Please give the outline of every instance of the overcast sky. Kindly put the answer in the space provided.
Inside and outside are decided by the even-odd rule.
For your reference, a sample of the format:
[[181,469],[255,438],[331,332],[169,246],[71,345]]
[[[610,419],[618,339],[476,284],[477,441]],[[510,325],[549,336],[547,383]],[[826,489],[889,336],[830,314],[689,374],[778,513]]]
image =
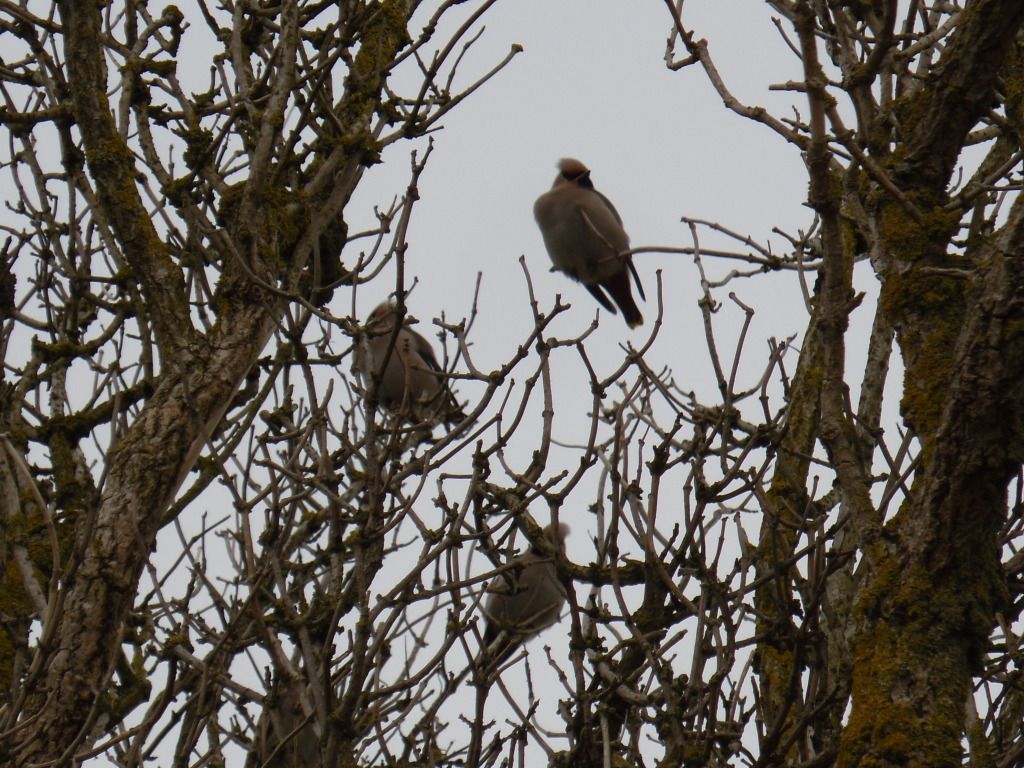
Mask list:
[[[525,48],[509,66],[447,117],[422,181],[409,235],[407,274],[420,282],[408,303],[422,333],[433,339],[430,320],[444,311],[454,323],[469,313],[477,272],[482,273],[481,314],[471,338],[476,364],[485,371],[506,362],[534,324],[519,258],[524,255],[543,309],[550,308],[557,293],[574,306],[551,329],[555,336],[576,336],[590,324],[599,307],[584,288],[549,270],[550,264],[531,212],[534,199],[551,186],[559,157],[576,157],[591,168],[593,183],[615,203],[634,245],[691,246],[683,215],[713,220],[785,252],[785,242],[770,234],[774,226],[792,233],[810,224],[804,168],[798,151],[767,130],[726,110],[698,65],[670,73],[663,62],[671,18],[662,0],[503,0],[485,15],[486,32],[463,63],[456,84],[468,85],[497,63],[515,43]],[[655,270],[663,270],[666,324],[646,360],[653,369],[670,368],[679,384],[714,402],[715,389],[697,302],[700,294],[696,270],[689,256],[641,254],[634,258],[649,299],[641,307],[648,323],[632,332],[620,318],[601,311],[601,326],[586,346],[600,375],[622,363],[621,343],[643,344],[657,314]],[[787,116],[795,94],[769,92],[768,84],[800,79],[800,64],[780,39],[764,3],[734,0],[688,0],[683,18],[698,37],[707,38],[722,76],[738,98]],[[761,374],[768,356],[767,337],[782,339],[802,332],[808,318],[793,273],[736,281],[715,296],[725,303],[715,319],[717,340],[727,363],[743,316],[726,298],[730,289],[757,312],[738,386],[750,386]],[[386,206],[408,183],[408,152],[421,143],[395,144],[368,176],[345,211],[351,233],[374,225],[373,205]],[[590,392],[580,363],[567,353],[556,358],[556,439],[569,443],[585,442]],[[357,314],[363,317],[394,288],[393,273],[360,290],[354,299]],[[575,519],[569,553],[587,559],[588,522]],[[197,75],[198,90],[208,78],[208,63],[186,46],[182,65]],[[509,455],[524,466],[537,442],[527,422],[527,437]],[[347,315],[354,298],[349,288],[338,289],[330,307],[336,315]],[[533,642],[553,645],[565,654],[566,628]],[[737,265],[706,260],[709,277],[719,277]],[[736,246],[703,232],[702,246]],[[854,314],[854,328],[867,329],[869,310]],[[568,506],[586,507],[594,498],[583,493]],[[347,248],[342,258],[350,267],[358,254]],[[472,397],[472,386],[459,385],[464,400]],[[467,15],[474,5],[456,10]],[[400,91],[402,75],[392,85]]]
[[[506,361],[533,325],[520,256],[526,259],[543,310],[552,306],[556,293],[574,306],[551,329],[562,337],[582,333],[598,312],[598,305],[583,287],[553,272],[532,214],[533,200],[551,186],[559,157],[577,157],[591,169],[593,182],[617,207],[634,246],[691,246],[690,232],[680,216],[713,220],[785,252],[786,242],[770,233],[774,226],[794,234],[813,220],[806,206],[806,178],[799,152],[769,130],[727,111],[698,65],[670,72],[663,61],[672,20],[663,0],[510,0],[498,3],[482,17],[486,29],[460,67],[454,90],[473,82],[503,58],[514,43],[524,48],[510,65],[449,114],[433,137],[435,149],[420,184],[421,195],[411,222],[406,274],[420,283],[408,303],[422,333],[433,338],[430,320],[443,312],[455,323],[470,311],[477,273],[481,273],[481,313],[470,339],[476,365],[486,371]],[[656,316],[656,271],[662,269],[666,325],[647,358],[653,367],[669,366],[682,386],[711,397],[715,392],[698,306],[699,282],[691,256],[639,253],[634,259],[646,291],[645,326],[631,332],[620,319],[600,309],[601,326],[588,345],[600,375],[622,363],[621,343],[643,344]],[[778,34],[765,3],[734,0],[688,0],[683,20],[698,37],[704,37],[727,85],[744,103],[765,105],[784,117],[803,106],[800,94],[767,90],[770,84],[800,79],[800,64]],[[715,295],[724,305],[714,320],[722,355],[728,357],[744,314],[727,300],[730,289],[756,311],[756,330],[745,346],[743,373],[759,378],[768,354],[765,338],[785,339],[802,330],[808,318],[793,274],[788,273],[735,281]],[[358,188],[345,213],[350,233],[375,227],[374,206],[387,207],[409,182],[408,152],[425,149],[425,140],[393,144]],[[365,317],[394,287],[394,270],[357,292],[339,288],[329,306],[333,314]],[[188,2],[183,7],[194,22],[179,64],[180,76],[201,91],[209,82],[209,61],[198,54],[209,33]],[[391,80],[393,90],[411,96],[419,89],[419,71],[409,62]],[[450,11],[436,41],[478,7],[468,3]],[[711,279],[724,275],[738,263],[707,259],[704,264]],[[702,231],[701,246],[737,248],[737,244]],[[362,241],[342,254],[348,267],[356,261]],[[420,23],[432,13],[436,3],[425,3]],[[472,398],[472,387],[463,384],[462,399]]]
[[[487,370],[505,360],[533,325],[519,258],[524,254],[542,305],[550,306],[557,292],[574,307],[553,327],[556,335],[571,335],[585,330],[599,307],[584,288],[553,272],[531,212],[534,199],[551,186],[559,157],[577,157],[590,167],[595,184],[618,208],[634,246],[692,244],[682,215],[714,220],[784,249],[784,242],[769,235],[773,226],[792,232],[811,223],[800,153],[772,133],[727,111],[698,66],[670,73],[663,60],[671,19],[662,1],[616,2],[609,0],[534,0],[500,3],[485,15],[487,30],[460,72],[463,85],[477,78],[518,42],[525,48],[511,65],[448,116],[444,130],[434,135],[435,150],[421,183],[421,195],[412,223],[407,271],[421,282],[409,302],[412,313],[426,324],[443,310],[456,319],[469,312],[476,272],[482,272],[481,304],[484,310],[472,337],[477,364]],[[689,256],[641,254],[634,258],[648,295],[645,327],[630,332],[620,318],[601,312],[601,327],[587,349],[598,358],[599,371],[613,369],[622,361],[621,343],[642,344],[656,314],[656,270],[663,269],[666,325],[648,360],[672,368],[683,386],[711,395],[713,385],[698,307],[699,288],[696,270]],[[785,115],[793,94],[768,93],[769,83],[799,78],[799,63],[782,42],[762,4],[729,0],[690,1],[686,6],[687,19],[698,35],[707,38],[722,74],[737,96],[751,103],[770,104]],[[746,346],[747,373],[759,376],[767,356],[766,337],[784,338],[802,330],[807,317],[792,273],[735,282],[729,287],[757,311],[757,332]],[[346,212],[352,230],[371,224],[371,208],[404,187],[409,143],[396,145],[370,174]],[[743,314],[728,302],[715,319],[726,352]],[[356,311],[364,316],[394,284],[380,280],[357,296]],[[339,291],[331,307],[336,314],[347,314],[351,293]],[[722,275],[736,264],[707,262],[709,276]],[[723,245],[708,233],[702,233],[702,246]]]
[[[665,44],[673,24],[663,0],[501,0],[482,17],[486,29],[460,67],[454,89],[469,85],[500,61],[515,43],[525,49],[501,72],[449,114],[433,137],[434,151],[423,177],[408,237],[407,280],[420,283],[407,302],[421,332],[437,344],[430,320],[444,312],[452,323],[469,313],[478,273],[482,274],[479,315],[470,340],[475,363],[486,372],[506,362],[534,327],[520,257],[525,257],[542,310],[549,310],[557,293],[574,306],[550,328],[549,336],[570,337],[582,333],[599,313],[600,327],[586,345],[599,376],[622,364],[624,344],[643,345],[657,316],[657,270],[662,271],[666,323],[645,361],[654,370],[668,369],[682,388],[694,390],[703,402],[718,401],[698,303],[701,288],[691,256],[641,253],[634,258],[648,297],[640,306],[648,322],[636,331],[602,309],[583,287],[553,272],[532,214],[533,201],[551,186],[559,157],[576,157],[590,167],[594,184],[616,205],[634,246],[692,246],[683,216],[712,220],[785,253],[786,241],[770,233],[776,227],[793,234],[813,221],[806,202],[807,178],[799,152],[770,131],[727,110],[698,65],[673,72],[665,67]],[[800,63],[772,24],[770,8],[760,0],[686,0],[683,20],[698,38],[705,38],[725,83],[745,104],[766,106],[779,118],[805,111],[803,97],[792,91],[769,91],[769,85],[802,78]],[[808,319],[795,274],[790,272],[735,281],[714,295],[723,305],[713,321],[723,362],[729,364],[744,314],[727,299],[731,290],[757,313],[745,347],[738,388],[747,388],[759,379],[768,357],[767,339],[799,338]],[[376,226],[374,206],[385,208],[408,184],[410,150],[425,150],[426,140],[394,144],[366,177],[345,211],[350,233]],[[586,373],[575,354],[567,350],[555,356],[555,440],[571,445],[586,442],[591,400]],[[191,26],[182,44],[178,75],[197,92],[209,87],[209,34],[193,0],[179,3]],[[570,524],[569,555],[581,563],[592,559],[593,520],[582,513],[596,496],[592,484],[579,487],[562,511]],[[338,288],[329,307],[334,314],[364,317],[394,289],[394,270],[354,293]],[[539,399],[507,456],[514,469],[526,467],[540,431]],[[849,349],[853,372],[859,371],[872,311],[870,299],[852,315]],[[539,648],[550,643],[557,658],[567,656],[566,622],[532,642],[535,671],[544,667]],[[195,506],[217,518],[230,508],[224,488],[214,486]],[[419,88],[419,74],[411,64],[393,78],[391,88],[410,97]],[[163,531],[155,560],[168,563],[181,553],[175,530]],[[475,10],[478,3],[465,3],[451,11],[436,40]],[[737,249],[736,243],[702,230],[701,246]],[[722,277],[738,264],[705,259],[710,278]],[[575,467],[579,453],[565,450],[549,466]],[[555,690],[540,717],[557,727]],[[459,381],[458,394],[472,406],[474,386]],[[357,261],[359,242],[341,255],[347,267]],[[859,265],[861,289],[872,286],[868,265]],[[203,524],[201,514],[182,515],[184,526]],[[228,558],[211,557],[211,569],[232,567]],[[680,490],[664,489],[666,509]],[[437,6],[427,2],[421,23]],[[790,372],[796,365],[796,354],[786,357]],[[532,510],[544,523],[547,510]],[[333,375],[350,378],[347,367]],[[105,765],[101,756],[88,764]],[[421,498],[429,508],[431,492]]]
[[[576,335],[588,327],[599,307],[584,288],[549,270],[550,264],[531,212],[535,198],[551,186],[559,157],[577,157],[591,168],[593,181],[617,206],[634,245],[689,246],[692,240],[681,215],[714,220],[784,250],[784,242],[770,235],[773,226],[794,233],[813,218],[805,206],[806,178],[799,152],[765,129],[727,111],[698,66],[670,73],[663,62],[671,18],[661,0],[533,0],[500,3],[486,15],[486,32],[461,72],[462,83],[471,82],[517,43],[525,48],[512,64],[448,117],[424,176],[409,238],[408,272],[421,282],[408,303],[422,330],[443,310],[454,320],[469,312],[476,272],[482,272],[481,315],[472,337],[475,362],[486,371],[506,361],[533,325],[519,256],[525,256],[542,307],[550,307],[558,293],[574,306],[551,329],[556,336]],[[601,311],[601,326],[587,346],[600,375],[622,363],[621,343],[643,344],[656,316],[656,270],[663,270],[666,324],[646,360],[655,370],[667,365],[681,386],[717,400],[698,304],[698,274],[690,257],[643,253],[634,258],[649,298],[642,308],[648,323],[631,332],[620,318]],[[763,4],[728,0],[689,1],[686,18],[698,36],[707,38],[722,74],[738,98],[787,113],[793,94],[768,93],[768,84],[800,78],[799,63],[782,42]],[[726,304],[715,318],[717,339],[727,363],[742,320],[741,310],[726,301],[730,289],[758,312],[747,346],[741,386],[749,386],[764,371],[768,337],[785,338],[802,332],[808,318],[793,273],[738,281],[715,296]],[[555,439],[576,445],[585,441],[590,399],[585,372],[572,354],[555,358]],[[408,145],[397,145],[373,171],[346,212],[352,226],[406,183]],[[592,558],[593,523],[582,511],[595,500],[592,487],[580,487],[561,512],[574,527],[568,550],[582,563]],[[531,643],[535,685],[544,692],[542,646],[552,645],[554,658],[566,658],[568,633],[564,623]],[[524,469],[535,446],[540,423],[538,412],[508,456]],[[381,280],[357,297],[357,311],[364,316],[393,285]],[[554,712],[561,688],[548,689],[539,720],[557,732],[560,721]],[[721,276],[737,265],[706,261],[709,276]],[[350,295],[340,290],[331,308],[344,315]],[[510,689],[523,694],[522,671],[508,674]],[[579,454],[568,452],[551,463],[575,467]],[[500,719],[501,703],[491,697],[489,715]],[[704,232],[702,246],[724,245]],[[678,495],[678,489],[665,488],[666,500]]]

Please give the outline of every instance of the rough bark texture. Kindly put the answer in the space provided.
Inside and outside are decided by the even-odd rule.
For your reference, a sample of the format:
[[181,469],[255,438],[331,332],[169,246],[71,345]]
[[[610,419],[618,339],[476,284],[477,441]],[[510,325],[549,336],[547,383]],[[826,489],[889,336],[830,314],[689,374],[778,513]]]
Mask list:
[[[197,333],[189,318],[188,296],[181,273],[155,229],[136,182],[133,155],[116,128],[105,92],[107,80],[100,37],[101,6],[89,0],[69,0],[61,5],[73,118],[81,133],[87,166],[97,188],[97,203],[110,223],[134,279],[139,280],[160,353],[160,376],[155,392],[109,453],[107,479],[90,525],[78,527],[78,561],[64,599],[43,686],[33,693],[31,716],[8,749],[15,765],[64,764],[81,745],[88,744],[97,718],[116,705],[103,697],[121,652],[120,641],[135,598],[140,576],[155,545],[157,533],[174,496],[276,326],[286,303],[280,296],[251,284],[253,272],[287,288],[296,286],[316,235],[305,237],[305,254],[294,249],[296,237],[284,238],[287,253],[273,252],[282,235],[272,225],[284,221],[265,208],[271,181],[255,167],[243,194],[242,214],[231,225],[235,240],[252,259],[246,270],[227,270],[218,307],[219,320],[207,335]],[[337,110],[347,122],[349,146],[333,150],[333,173],[324,174],[320,186],[343,203],[351,194],[368,149],[370,120],[378,106],[387,70],[407,35],[405,27],[409,10],[404,2],[382,3],[354,68],[354,83]],[[264,123],[270,141],[280,130],[280,120]]]
[[[908,0],[769,0],[767,6],[792,46],[786,91],[797,109],[775,115],[730,93],[713,57],[726,42],[689,30],[690,4],[669,0],[669,66],[683,77],[705,77],[727,108],[781,137],[809,182],[794,234],[779,227],[766,242],[723,224],[687,218],[691,241],[635,253],[638,270],[665,251],[687,280],[658,280],[643,312],[650,323],[620,348],[524,270],[524,301],[501,295],[502,339],[484,338],[470,282],[427,296],[420,279],[440,263],[428,243],[413,240],[412,214],[438,122],[522,50],[477,73],[483,16],[499,0],[209,3],[194,10],[70,1],[0,4],[4,57],[0,71],[0,176],[10,189],[0,265],[0,631],[0,765],[142,764],[426,768],[604,768],[701,766],[1015,766],[1024,762],[1024,375],[1024,2],[921,3]],[[502,584],[525,551],[548,555],[566,594],[565,616],[494,666],[483,652],[488,584]],[[420,344],[416,374],[451,391],[461,409],[448,423],[404,409],[400,382],[383,398],[380,377],[353,369],[374,330],[360,312],[386,292]],[[742,286],[769,273],[804,298],[807,310],[780,339],[763,338]],[[365,169],[396,153],[408,146],[409,177],[390,205],[349,206]],[[178,67],[197,28],[216,50],[208,93],[180,83]],[[549,552],[542,531],[549,518],[572,528],[567,549]],[[707,360],[679,359],[680,338],[703,330]],[[702,329],[675,325],[696,290]],[[462,226],[493,198],[466,193]],[[497,348],[508,350],[492,371],[476,367]],[[868,349],[864,349],[850,333],[871,326]],[[769,353],[752,373],[752,344]],[[384,354],[409,355],[395,337]],[[576,337],[552,336],[577,322]]]
[[[910,497],[865,555],[872,563],[870,577],[858,601],[860,629],[854,642],[853,709],[843,739],[839,765],[952,765],[960,762],[962,725],[972,674],[976,674],[998,611],[1008,607],[997,536],[1006,515],[1006,487],[1024,457],[1020,419],[1024,409],[1021,276],[1019,199],[1002,231],[980,246],[968,249],[966,260],[946,255],[960,215],[942,206],[949,200],[944,192],[968,131],[991,105],[997,76],[1024,19],[1024,6],[1016,2],[969,2],[962,22],[944,51],[932,83],[900,107],[907,136],[892,155],[893,176],[922,215],[917,222],[895,200],[882,201],[873,214],[887,256],[882,266],[882,306],[894,326],[907,369],[902,408],[921,445]],[[949,276],[934,270],[951,266],[974,269],[970,275]]]
[[1005,231],[978,260],[988,265],[978,272],[963,318],[954,320],[960,330],[943,366],[919,372],[921,376],[942,376],[945,399],[939,421],[929,432],[919,432],[923,459],[914,476],[913,495],[890,524],[885,543],[875,547],[876,569],[858,604],[862,628],[855,642],[853,711],[844,738],[841,765],[948,765],[960,761],[960,730],[972,675],[976,673],[997,613],[1006,611],[1008,600],[997,537],[1005,515],[1007,485],[1024,458],[1020,415],[1024,412],[1024,388],[1019,372],[1024,364],[1023,252],[1020,247],[1020,208],[1017,204]]
[[85,736],[99,705],[95,692],[106,688],[120,650],[117,641],[133,603],[138,580],[152,550],[160,522],[176,488],[177,479],[194,443],[206,437],[207,426],[224,408],[268,336],[269,325],[266,307],[257,307],[246,317],[235,315],[235,330],[249,330],[246,343],[221,348],[217,354],[200,354],[178,377],[168,373],[131,428],[126,432],[110,455],[110,471],[92,529],[80,531],[82,559],[66,598],[45,683],[38,695],[42,704],[35,721],[14,751],[16,764],[28,765],[61,758]]

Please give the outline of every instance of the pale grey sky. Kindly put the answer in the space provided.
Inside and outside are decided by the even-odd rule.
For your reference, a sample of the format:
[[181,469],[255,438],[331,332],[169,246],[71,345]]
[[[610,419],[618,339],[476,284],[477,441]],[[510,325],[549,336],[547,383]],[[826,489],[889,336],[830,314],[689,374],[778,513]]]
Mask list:
[[[469,312],[477,272],[482,272],[481,313],[471,338],[476,364],[485,371],[506,361],[534,326],[519,258],[525,256],[542,309],[550,308],[557,293],[574,306],[551,329],[555,336],[580,334],[600,311],[600,327],[586,345],[599,374],[615,369],[623,360],[622,343],[643,344],[657,314],[656,270],[662,269],[666,324],[646,359],[652,369],[670,368],[681,386],[713,400],[715,391],[699,309],[698,275],[690,256],[639,253],[634,259],[647,293],[646,326],[631,332],[620,318],[601,310],[584,288],[553,272],[531,213],[534,199],[551,186],[559,157],[574,156],[591,167],[594,184],[616,204],[634,246],[690,246],[691,237],[680,216],[710,219],[785,251],[785,242],[769,233],[774,226],[794,233],[813,219],[805,205],[806,177],[798,151],[773,133],[726,110],[698,65],[670,73],[663,60],[671,19],[662,0],[502,0],[484,16],[485,32],[463,63],[456,84],[467,85],[500,60],[514,43],[525,47],[511,64],[447,117],[422,180],[410,231],[407,274],[421,283],[408,301],[421,333],[434,340],[430,320],[444,311],[453,323]],[[797,93],[768,91],[768,85],[801,78],[800,64],[780,39],[765,3],[736,0],[688,0],[683,16],[698,37],[706,38],[725,81],[742,101],[769,106],[778,116],[803,103]],[[758,312],[746,346],[739,386],[751,386],[765,367],[768,337],[783,339],[804,330],[806,313],[794,274],[786,273],[737,281],[715,295],[724,305],[715,318],[717,341],[726,364],[744,315],[726,299],[730,289]],[[425,142],[396,144],[385,153],[383,164],[370,170],[345,212],[352,232],[374,225],[373,205],[385,205],[406,187],[409,151]],[[555,358],[556,439],[568,443],[585,443],[590,403],[589,386],[578,359],[565,352]],[[591,522],[581,511],[595,499],[588,485],[571,497],[564,514],[577,513],[569,543],[571,556],[587,559]],[[182,70],[194,73],[197,91],[207,82],[209,62],[200,55],[205,29],[197,17],[183,47]],[[508,460],[521,470],[535,446],[540,414],[535,407],[520,439],[509,448]],[[533,641],[534,670],[545,668],[540,647],[550,644],[556,657],[567,654],[567,622]],[[362,318],[393,288],[393,272],[359,291],[355,304]],[[346,315],[353,299],[349,288],[341,288],[329,306],[336,315]],[[539,717],[555,728],[558,690],[554,689]],[[705,259],[709,277],[720,277],[737,265]],[[735,248],[735,244],[702,231],[701,245]],[[173,530],[161,534],[161,552],[178,552]],[[551,463],[575,466],[578,455],[570,450]],[[460,398],[472,400],[473,386],[458,384]],[[854,315],[854,325],[871,320],[864,309]],[[348,248],[342,259],[351,266],[357,254]],[[194,13],[193,2],[183,2],[185,15]]]
[[[420,185],[421,195],[410,230],[407,274],[421,281],[408,303],[424,334],[433,337],[428,320],[445,310],[453,322],[469,311],[476,272],[482,272],[481,314],[471,339],[476,363],[486,371],[505,362],[534,325],[518,257],[525,255],[542,308],[550,307],[557,293],[574,307],[553,325],[552,335],[569,336],[582,332],[600,309],[584,288],[549,270],[550,264],[531,212],[534,199],[551,186],[558,157],[575,156],[591,168],[593,181],[617,206],[634,245],[689,246],[692,240],[681,215],[714,220],[784,250],[784,242],[769,234],[774,226],[794,233],[811,222],[803,164],[797,150],[769,131],[726,110],[698,66],[671,73],[664,65],[665,43],[672,25],[665,5],[660,1],[531,0],[499,4],[485,15],[487,31],[463,66],[461,82],[470,82],[500,59],[514,42],[525,48],[513,63],[449,116],[444,130],[434,135],[435,150]],[[622,364],[622,343],[643,344],[657,314],[655,270],[663,270],[666,324],[646,359],[653,368],[671,367],[679,384],[715,401],[716,393],[698,305],[699,283],[692,257],[642,253],[634,258],[649,299],[641,306],[648,323],[634,331],[601,309],[600,327],[586,346],[600,375]],[[730,0],[689,1],[685,11],[698,36],[707,38],[724,78],[739,98],[787,113],[795,94],[768,92],[768,84],[800,78],[799,62],[782,43],[763,4]],[[758,313],[747,343],[740,381],[748,387],[761,375],[768,356],[767,337],[785,338],[803,331],[807,316],[794,274],[787,273],[737,281],[715,295],[724,305],[715,318],[717,340],[727,365],[744,315],[726,296],[731,289]],[[569,443],[585,443],[591,400],[583,366],[569,353],[555,357],[555,439]],[[543,695],[538,721],[557,732],[561,724],[555,706],[564,693],[549,677],[542,648],[550,644],[554,658],[567,658],[568,619],[530,643],[535,686]],[[361,188],[346,214],[352,222],[405,185],[409,145],[395,145]],[[597,495],[589,484],[576,490],[561,512],[572,526],[569,553],[584,563],[592,557],[593,518],[583,512]],[[535,401],[520,438],[507,452],[515,470],[526,467],[540,427],[539,401]],[[382,280],[358,297],[358,311],[365,316],[391,286]],[[578,454],[570,449],[550,462],[571,470],[578,464]],[[709,277],[722,276],[737,264],[706,260]],[[525,677],[513,670],[506,681],[512,691],[525,695]],[[491,694],[488,715],[502,720],[501,697]],[[702,246],[737,246],[702,231]],[[349,296],[341,290],[331,307],[345,313]],[[472,399],[472,387],[460,382],[459,393]],[[679,489],[665,488],[666,499],[678,498]]]
[[[599,0],[532,0],[497,5],[485,15],[487,30],[463,65],[460,82],[468,83],[502,57],[514,42],[525,48],[507,68],[448,116],[444,130],[434,134],[435,150],[420,185],[422,195],[412,221],[407,273],[421,281],[409,304],[422,330],[443,310],[456,319],[468,312],[477,271],[482,272],[481,304],[484,310],[472,337],[477,364],[486,369],[503,361],[533,325],[518,257],[525,255],[541,305],[550,306],[557,292],[574,307],[553,326],[557,336],[580,333],[599,308],[584,288],[553,272],[531,212],[534,199],[551,186],[558,157],[575,156],[591,168],[593,181],[617,206],[634,245],[689,246],[692,239],[680,215],[714,220],[784,249],[785,243],[769,234],[775,225],[791,232],[810,224],[810,211],[801,205],[807,191],[800,154],[773,133],[726,110],[698,66],[670,73],[663,62],[671,20],[664,3]],[[710,393],[710,370],[698,308],[699,284],[690,256],[639,253],[634,259],[649,298],[642,308],[648,324],[631,333],[620,318],[601,312],[601,325],[588,348],[608,371],[621,363],[620,343],[642,344],[656,316],[656,269],[663,270],[666,324],[648,359],[672,368],[686,387]],[[769,83],[799,78],[799,63],[782,43],[763,4],[728,0],[690,1],[685,10],[698,36],[706,37],[724,77],[737,95],[751,103],[769,104],[784,113],[794,94],[768,92]],[[745,347],[751,375],[759,374],[768,353],[763,338],[789,336],[802,330],[807,317],[792,274],[737,281],[729,287],[757,311],[757,332]],[[346,213],[355,230],[371,223],[371,208],[402,188],[408,172],[408,144],[394,144],[360,189]],[[727,303],[716,317],[723,344],[743,318],[738,308]],[[382,297],[388,281],[379,281],[357,298],[358,312],[365,315]],[[737,264],[706,260],[708,275],[721,276]],[[331,308],[345,314],[351,294],[339,290]],[[702,231],[702,246],[723,245],[722,240]]]

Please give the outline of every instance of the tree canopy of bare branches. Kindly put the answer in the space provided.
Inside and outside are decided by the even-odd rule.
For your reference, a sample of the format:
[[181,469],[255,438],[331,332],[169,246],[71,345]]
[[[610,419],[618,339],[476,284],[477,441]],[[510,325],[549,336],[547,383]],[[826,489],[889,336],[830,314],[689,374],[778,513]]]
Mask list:
[[[0,312],[4,365],[0,393],[0,763],[15,766],[89,765],[404,766],[1015,766],[1024,764],[1021,594],[1024,499],[1024,5],[1017,0],[771,0],[748,11],[771,14],[800,74],[771,88],[793,95],[796,110],[782,115],[738,99],[715,63],[723,39],[704,39],[684,0],[664,0],[668,69],[714,90],[734,119],[750,120],[807,172],[807,227],[773,234],[784,253],[741,225],[685,218],[689,240],[634,251],[645,276],[661,254],[693,259],[713,386],[699,398],[650,352],[665,334],[661,283],[649,287],[645,331],[632,334],[609,371],[594,362],[593,324],[575,337],[556,337],[551,324],[572,308],[539,298],[523,261],[533,324],[489,370],[476,349],[477,308],[459,318],[414,291],[417,265],[407,258],[422,172],[438,163],[429,134],[494,76],[514,76],[518,44],[481,65],[470,53],[496,0],[201,1],[186,14],[174,6],[0,0],[4,203]],[[541,584],[566,605],[557,626],[486,651],[487,598],[513,599],[520,583]],[[792,340],[763,339],[742,291],[770,272],[784,272],[807,304],[807,324]],[[405,146],[405,184],[362,230],[353,197],[384,153]],[[382,284],[393,299],[377,324],[355,313],[357,291]],[[558,392],[567,365],[583,421],[567,443]],[[199,46],[210,55],[202,91],[182,75],[182,57]],[[850,364],[852,314],[872,314],[866,356]],[[764,368],[750,378],[739,362],[752,338],[769,348]],[[732,346],[721,340],[722,306],[743,316]],[[897,396],[899,417],[882,416]]]

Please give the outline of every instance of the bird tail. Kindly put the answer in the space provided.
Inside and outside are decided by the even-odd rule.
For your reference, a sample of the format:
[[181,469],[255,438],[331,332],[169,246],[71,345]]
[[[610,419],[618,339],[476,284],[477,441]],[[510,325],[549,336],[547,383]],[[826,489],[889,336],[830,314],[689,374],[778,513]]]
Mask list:
[[631,328],[635,328],[643,324],[644,319],[632,295],[629,272],[623,269],[602,282],[601,286],[612,298],[622,313],[627,325]]
[[450,426],[455,424],[465,419],[466,415],[464,410],[456,398],[450,387],[446,384],[433,403],[436,415],[439,420]]

